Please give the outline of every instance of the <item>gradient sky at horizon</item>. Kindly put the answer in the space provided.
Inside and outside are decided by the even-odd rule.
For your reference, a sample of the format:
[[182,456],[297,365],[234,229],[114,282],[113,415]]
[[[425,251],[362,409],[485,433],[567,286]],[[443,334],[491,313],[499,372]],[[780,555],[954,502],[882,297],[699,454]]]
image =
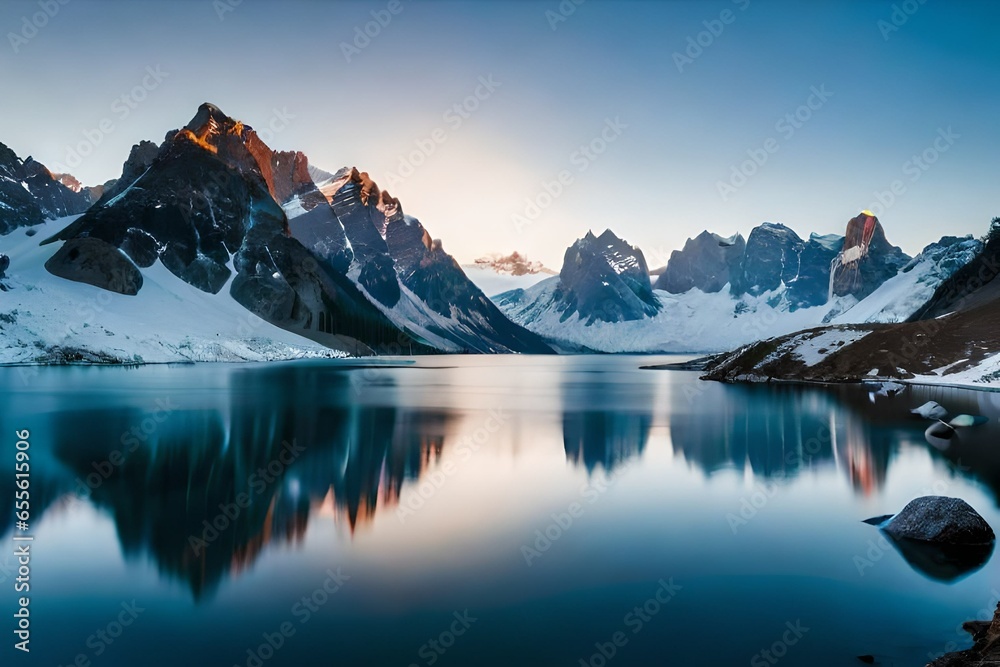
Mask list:
[[[912,254],[943,235],[982,234],[1000,209],[996,201],[1000,51],[994,32],[1000,21],[999,2],[731,0],[640,2],[586,1],[552,28],[560,1],[400,1],[401,11],[349,61],[342,47],[391,3],[248,0],[118,1],[71,0],[26,42],[10,42],[41,5],[15,1],[0,3],[0,66],[6,91],[0,101],[0,141],[56,170],[64,166],[88,185],[117,177],[132,145],[145,138],[160,142],[167,131],[185,124],[205,100],[262,131],[279,115],[288,115],[287,126],[267,137],[275,150],[303,150],[315,165],[331,171],[348,164],[367,171],[463,263],[492,252],[519,250],[558,270],[566,247],[587,231],[609,228],[644,250],[651,267],[664,264],[672,251],[705,228],[728,236],[766,221],[783,222],[801,234],[843,232],[848,219],[875,204],[890,239]],[[772,137],[778,150],[726,199],[718,185]],[[514,221],[561,171],[570,172],[573,181],[527,227]],[[674,57],[726,10],[733,16],[718,36],[702,35],[703,52],[679,71]],[[501,84],[460,122],[446,111],[475,92],[481,77]],[[616,119],[626,127],[592,162],[577,152]],[[815,88],[832,93],[798,129],[777,122],[806,103]],[[168,74],[126,115],[120,97],[144,82],[149,67]],[[445,140],[405,179],[399,166],[438,130]],[[71,154],[105,118],[113,128],[78,165]],[[890,190],[895,180],[905,188],[891,206],[880,205],[876,193]],[[938,159],[925,170],[909,161],[926,150]],[[894,5],[914,9],[891,33]]]

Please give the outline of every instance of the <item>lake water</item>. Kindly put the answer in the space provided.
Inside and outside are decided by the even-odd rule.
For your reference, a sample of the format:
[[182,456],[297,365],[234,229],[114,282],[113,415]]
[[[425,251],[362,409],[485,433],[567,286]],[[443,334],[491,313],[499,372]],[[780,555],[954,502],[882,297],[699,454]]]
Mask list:
[[[13,469],[15,430],[30,429],[32,468],[31,655],[22,657],[6,645],[4,664],[323,666],[671,665],[856,665],[858,655],[873,654],[883,665],[924,665],[932,654],[970,645],[959,624],[995,608],[1000,573],[992,562],[962,570],[889,544],[862,519],[897,512],[912,498],[930,493],[962,497],[1000,528],[1000,394],[912,387],[900,397],[871,399],[862,387],[818,388],[729,386],[700,382],[694,372],[639,370],[663,357],[431,357],[364,369],[330,362],[126,368],[0,368],[0,427],[7,472]],[[991,423],[962,433],[945,453],[929,445],[908,409],[931,398],[955,411],[991,416]],[[13,552],[13,474],[0,476],[2,553]],[[13,645],[13,557],[1,558],[3,635]]]

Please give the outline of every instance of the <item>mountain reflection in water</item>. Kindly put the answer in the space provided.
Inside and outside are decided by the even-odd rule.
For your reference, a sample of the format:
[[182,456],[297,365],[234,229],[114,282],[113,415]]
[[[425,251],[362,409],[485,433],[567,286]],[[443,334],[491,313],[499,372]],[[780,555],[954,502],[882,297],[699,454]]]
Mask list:
[[[395,373],[428,373],[426,369],[363,371],[308,364],[229,370],[228,387],[208,405],[176,407],[148,433],[137,426],[149,421],[149,408],[120,406],[82,410],[57,404],[48,414],[51,452],[62,471],[35,479],[36,516],[80,495],[112,517],[126,559],[152,557],[162,575],[186,583],[196,601],[212,595],[224,580],[249,569],[270,544],[302,542],[312,521],[334,520],[351,536],[397,507],[406,485],[420,483],[481,421],[482,410],[452,395],[425,406],[364,399],[373,386],[385,397],[399,390]],[[919,443],[924,425],[906,412],[930,390],[914,389],[911,396],[884,399],[874,407],[864,392],[851,388],[734,387],[697,382],[693,391],[673,391],[662,405],[649,387],[633,386],[599,372],[567,370],[559,381],[562,445],[567,462],[594,475],[643,456],[653,429],[662,426],[669,435],[673,454],[711,476],[723,470],[782,483],[814,469],[837,469],[860,495],[877,495],[901,445]],[[992,415],[992,424],[960,434],[950,452],[933,452],[952,466],[954,473],[983,480],[996,494],[1000,489],[1000,458],[980,445],[996,437],[996,407],[989,403],[969,407],[970,393],[958,392],[955,409]],[[532,432],[540,415],[524,413],[523,439],[533,446],[550,446],[535,440]],[[113,464],[117,451],[125,461]],[[434,393],[433,383],[420,390]]]

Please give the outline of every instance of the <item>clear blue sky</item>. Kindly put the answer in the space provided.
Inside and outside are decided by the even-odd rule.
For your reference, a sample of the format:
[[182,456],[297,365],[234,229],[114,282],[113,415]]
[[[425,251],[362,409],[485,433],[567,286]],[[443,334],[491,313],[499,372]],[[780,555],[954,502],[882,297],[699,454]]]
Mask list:
[[[260,129],[287,113],[286,127],[271,137],[272,147],[304,150],[318,166],[333,170],[348,164],[370,172],[462,262],[490,252],[520,250],[558,269],[566,246],[590,229],[610,228],[645,250],[651,265],[705,228],[727,235],[767,221],[784,222],[802,234],[836,232],[859,210],[878,204],[877,191],[902,191],[893,204],[878,211],[891,240],[913,253],[942,234],[981,234],[1000,207],[996,183],[1000,166],[1000,3],[908,0],[915,12],[893,25],[893,1],[794,2],[792,0],[620,2],[589,0],[556,23],[559,1],[519,2],[68,1],[28,40],[12,44],[10,33],[30,35],[23,18],[42,11],[38,2],[0,3],[0,141],[53,167],[75,164],[69,150],[108,119],[91,154],[70,169],[89,185],[118,175],[131,145],[142,139],[161,141],[165,132],[186,123],[204,100]],[[719,191],[750,151],[768,160],[736,190]],[[344,54],[373,11],[392,18],[364,48]],[[526,202],[563,173],[562,192],[532,220]],[[805,123],[777,122],[809,101],[813,88],[833,94],[814,98]],[[481,76],[500,85],[480,89],[466,117],[447,110],[476,92]],[[424,141],[423,162],[405,179],[399,163]],[[679,70],[675,55],[700,37],[704,48]],[[595,160],[575,151],[605,134],[610,141]],[[907,161],[929,149],[935,163],[925,168]],[[146,82],[130,107],[118,98]],[[157,83],[147,67],[167,75]]]

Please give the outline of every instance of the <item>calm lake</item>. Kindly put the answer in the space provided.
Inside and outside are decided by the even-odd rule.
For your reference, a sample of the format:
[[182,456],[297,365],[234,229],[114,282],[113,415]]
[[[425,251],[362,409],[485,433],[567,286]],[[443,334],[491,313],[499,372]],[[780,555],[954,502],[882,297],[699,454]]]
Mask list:
[[[924,388],[872,399],[865,388],[745,387],[700,382],[696,372],[640,370],[667,357],[475,357],[393,359],[371,369],[331,362],[126,368],[0,368],[0,421],[6,474],[0,476],[3,608],[4,664],[61,665],[377,666],[846,665],[869,653],[885,665],[923,665],[935,654],[971,645],[959,625],[996,607],[1000,571],[993,562],[959,565],[888,543],[863,519],[897,512],[915,496],[961,496],[1000,529],[1000,394]],[[14,433],[31,430],[31,656],[14,652]],[[991,424],[964,431],[942,452],[923,439],[927,423],[908,412],[929,399],[957,412],[988,415]]]

